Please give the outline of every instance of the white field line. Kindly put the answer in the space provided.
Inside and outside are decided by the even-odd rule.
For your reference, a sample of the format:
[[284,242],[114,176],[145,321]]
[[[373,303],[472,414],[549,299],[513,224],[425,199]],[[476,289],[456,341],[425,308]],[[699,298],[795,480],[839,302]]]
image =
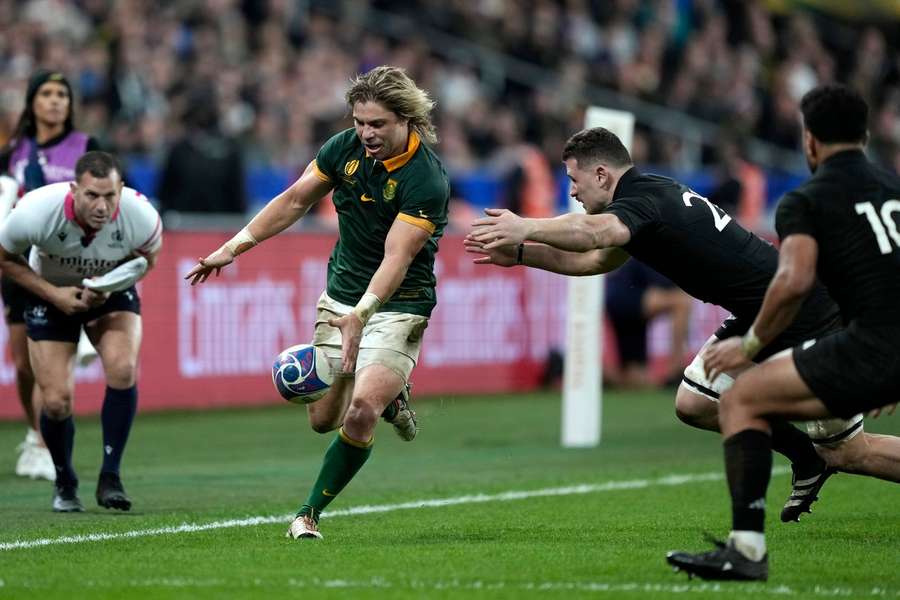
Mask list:
[[[722,480],[724,475],[720,472],[696,474],[671,475],[656,479],[639,479],[531,490],[508,491],[496,494],[478,494],[439,499],[427,499],[395,504],[373,505],[364,505],[323,513],[322,518],[329,518],[360,515],[426,508],[437,508],[456,505],[519,500],[541,497],[564,496],[586,494],[664,486],[678,486],[687,484]],[[180,525],[120,532],[86,534],[0,543],[0,551],[7,551],[53,545],[69,544],[186,533],[238,527],[245,527],[277,523],[288,523],[294,518],[294,514],[257,516],[204,523],[184,523]],[[772,475],[780,475],[789,471],[784,467],[775,467]]]
[[[392,580],[382,577],[366,579],[330,579],[262,578],[244,579],[239,582],[219,578],[153,577],[144,579],[122,580],[86,580],[79,582],[80,587],[99,589],[110,588],[178,589],[227,588],[232,595],[237,590],[287,588],[317,590],[327,589],[356,590],[412,590],[424,593],[435,591],[458,591],[465,592],[506,590],[521,595],[554,591],[618,595],[623,593],[664,594],[718,595],[725,594],[734,596],[737,589],[734,584],[683,580],[671,583],[643,582],[490,580]],[[740,586],[740,596],[811,597],[838,598],[900,598],[900,590],[875,585],[865,588],[819,585],[804,588],[785,585],[747,583]],[[15,587],[38,591],[50,585],[42,581],[29,581]],[[0,589],[6,587],[13,588],[0,579]]]

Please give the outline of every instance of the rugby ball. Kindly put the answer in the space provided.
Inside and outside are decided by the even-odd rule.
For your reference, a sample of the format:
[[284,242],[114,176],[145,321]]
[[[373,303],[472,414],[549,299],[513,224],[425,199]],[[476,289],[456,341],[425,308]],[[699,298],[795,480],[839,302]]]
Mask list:
[[272,369],[272,378],[276,389],[285,400],[300,404],[307,404],[320,399],[325,396],[333,381],[333,372],[325,354],[321,349],[309,344],[300,344],[288,348],[282,351],[274,361]]

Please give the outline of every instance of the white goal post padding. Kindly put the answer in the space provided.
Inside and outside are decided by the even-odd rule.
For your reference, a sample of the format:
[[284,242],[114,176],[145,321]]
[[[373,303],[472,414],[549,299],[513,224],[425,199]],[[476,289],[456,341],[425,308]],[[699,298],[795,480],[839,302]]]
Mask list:
[[[561,442],[563,447],[593,447],[598,445],[601,437],[602,407],[602,389],[601,330],[604,296],[603,275],[584,277],[569,277],[568,284],[566,323],[566,344],[564,360]],[[589,107],[586,113],[585,128],[603,127],[616,134],[630,153],[635,119],[632,113],[595,107]],[[584,213],[581,203],[570,197],[569,206],[570,211]]]

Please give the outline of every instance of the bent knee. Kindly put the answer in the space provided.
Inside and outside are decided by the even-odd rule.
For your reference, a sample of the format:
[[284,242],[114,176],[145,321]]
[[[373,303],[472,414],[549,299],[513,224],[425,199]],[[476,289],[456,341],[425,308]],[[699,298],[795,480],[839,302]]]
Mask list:
[[367,429],[373,427],[380,415],[380,411],[377,411],[370,403],[361,401],[354,400],[351,404],[344,419],[345,424],[349,424],[355,428],[360,428]]
[[707,397],[692,391],[682,385],[677,392],[675,402],[675,412],[678,419],[688,425],[705,429],[716,422],[718,417],[718,404],[714,401]]
[[105,368],[107,383],[111,388],[124,389],[134,386],[136,379],[136,361],[128,360],[117,360]]

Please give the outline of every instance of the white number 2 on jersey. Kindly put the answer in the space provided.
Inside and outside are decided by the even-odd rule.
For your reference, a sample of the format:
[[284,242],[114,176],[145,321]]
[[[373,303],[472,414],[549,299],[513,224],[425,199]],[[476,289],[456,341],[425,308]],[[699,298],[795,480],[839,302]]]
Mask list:
[[900,212],[900,200],[888,200],[882,206],[880,213],[880,218],[871,202],[855,203],[856,214],[865,215],[875,235],[881,254],[887,254],[891,253],[892,249],[888,236],[892,239],[895,244],[900,248],[900,233],[892,216],[893,212]]
[[710,202],[705,198],[690,190],[683,193],[682,198],[686,206],[692,207],[691,198],[696,198],[703,201],[709,208],[713,216],[715,229],[720,232],[724,229],[727,224],[731,221],[731,217],[721,209]]

